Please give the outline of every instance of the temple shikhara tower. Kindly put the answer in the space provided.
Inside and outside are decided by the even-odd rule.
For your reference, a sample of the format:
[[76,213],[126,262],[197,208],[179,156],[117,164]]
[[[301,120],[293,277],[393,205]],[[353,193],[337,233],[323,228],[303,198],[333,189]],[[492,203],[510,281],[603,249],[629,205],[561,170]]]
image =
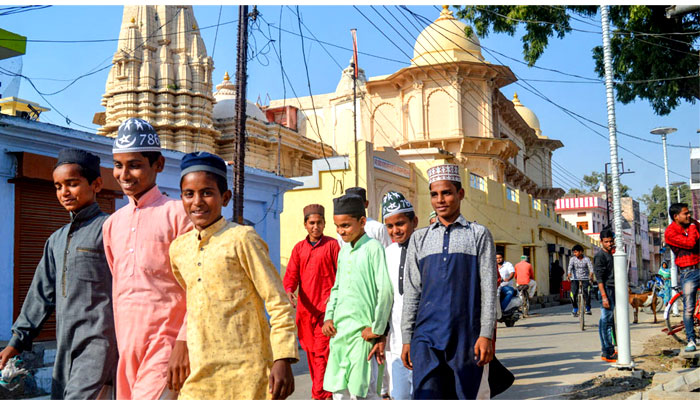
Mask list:
[[218,132],[213,128],[212,113],[214,98],[212,94],[212,81],[213,61],[208,55],[199,31],[191,6],[125,6],[119,40],[119,46],[113,58],[113,66],[109,74],[102,102],[106,109],[104,123],[98,134],[113,136],[122,120],[135,116],[147,120],[157,129],[163,144],[166,148],[183,151],[193,151],[196,143],[198,150],[214,152]]
[[[222,72],[222,80],[213,94],[212,73],[214,69],[213,59],[209,57],[191,6],[183,5],[125,6],[118,44],[102,101],[105,112],[96,114],[94,122],[101,125],[97,134],[114,137],[121,121],[131,117],[137,117],[149,121],[158,132],[164,148],[183,152],[206,151],[218,154],[229,161],[233,158],[234,140],[234,113],[236,90],[227,73]],[[288,176],[311,174],[311,161],[322,154],[321,144],[296,132],[296,108],[289,106],[263,111],[254,103],[248,101],[246,129],[247,139],[246,165]],[[332,154],[332,149],[326,148],[326,154]]]

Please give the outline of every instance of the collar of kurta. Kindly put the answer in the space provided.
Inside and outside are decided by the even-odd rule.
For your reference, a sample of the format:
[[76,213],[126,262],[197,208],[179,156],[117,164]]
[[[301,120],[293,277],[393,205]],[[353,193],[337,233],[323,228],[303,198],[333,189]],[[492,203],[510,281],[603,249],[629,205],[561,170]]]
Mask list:
[[358,249],[359,248],[370,239],[366,232],[358,239],[358,240],[352,248],[351,251],[354,251]]
[[217,233],[227,224],[227,220],[223,216],[213,224],[201,231],[199,233],[198,237],[200,241],[205,241]]
[[[469,224],[467,220],[460,214],[456,220],[449,225],[450,226],[456,224],[458,224],[466,227]],[[439,227],[440,226],[444,226],[447,228],[448,226],[443,225],[442,222],[441,223],[439,219],[431,225],[430,229],[435,229]]]
[[75,213],[71,212],[70,215],[71,219],[71,223],[79,222],[91,219],[101,211],[97,202],[96,202]]
[[310,240],[310,236],[308,234],[305,239],[305,242],[310,246],[315,248],[323,244],[323,242],[324,242],[330,238],[322,234],[322,236],[313,246]]
[[138,200],[137,204],[132,197],[128,197],[129,204],[135,207],[139,207],[141,208],[146,207],[153,203],[159,199],[164,196],[160,191],[158,185],[155,186],[142,195]]

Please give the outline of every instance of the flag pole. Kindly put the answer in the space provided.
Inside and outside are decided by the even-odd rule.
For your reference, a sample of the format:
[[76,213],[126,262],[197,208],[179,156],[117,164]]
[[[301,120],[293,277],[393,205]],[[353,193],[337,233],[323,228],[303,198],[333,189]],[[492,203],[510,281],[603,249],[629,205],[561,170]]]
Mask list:
[[357,46],[356,29],[352,28],[351,31],[353,43],[353,59],[352,63],[353,71],[353,115],[354,137],[354,147],[355,169],[355,187],[359,186],[359,169],[358,151],[357,124],[357,109],[357,90],[356,92],[358,72],[357,61],[358,56],[357,51]]

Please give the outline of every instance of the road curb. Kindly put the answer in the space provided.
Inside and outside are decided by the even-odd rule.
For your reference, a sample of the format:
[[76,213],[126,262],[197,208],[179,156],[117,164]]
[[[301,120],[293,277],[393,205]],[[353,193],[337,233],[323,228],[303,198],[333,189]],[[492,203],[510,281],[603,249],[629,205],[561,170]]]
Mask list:
[[645,392],[636,393],[628,397],[627,400],[651,400],[662,399],[666,400],[679,399],[689,400],[698,394],[693,394],[696,390],[700,389],[700,367],[680,374],[678,376],[663,383],[657,385]]

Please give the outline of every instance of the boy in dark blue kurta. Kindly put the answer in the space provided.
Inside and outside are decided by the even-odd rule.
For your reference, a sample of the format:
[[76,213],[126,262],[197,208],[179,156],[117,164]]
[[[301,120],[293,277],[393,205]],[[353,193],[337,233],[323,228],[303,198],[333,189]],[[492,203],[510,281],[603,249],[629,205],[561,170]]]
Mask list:
[[437,211],[438,220],[427,227],[416,231],[411,238],[407,252],[405,269],[402,328],[403,349],[402,358],[406,367],[413,370],[414,399],[458,398],[463,399],[490,398],[488,379],[489,363],[493,357],[492,335],[495,328],[497,277],[495,244],[489,230],[481,225],[468,221],[460,214],[459,205],[464,196],[457,165],[439,165],[428,170],[432,206]]

